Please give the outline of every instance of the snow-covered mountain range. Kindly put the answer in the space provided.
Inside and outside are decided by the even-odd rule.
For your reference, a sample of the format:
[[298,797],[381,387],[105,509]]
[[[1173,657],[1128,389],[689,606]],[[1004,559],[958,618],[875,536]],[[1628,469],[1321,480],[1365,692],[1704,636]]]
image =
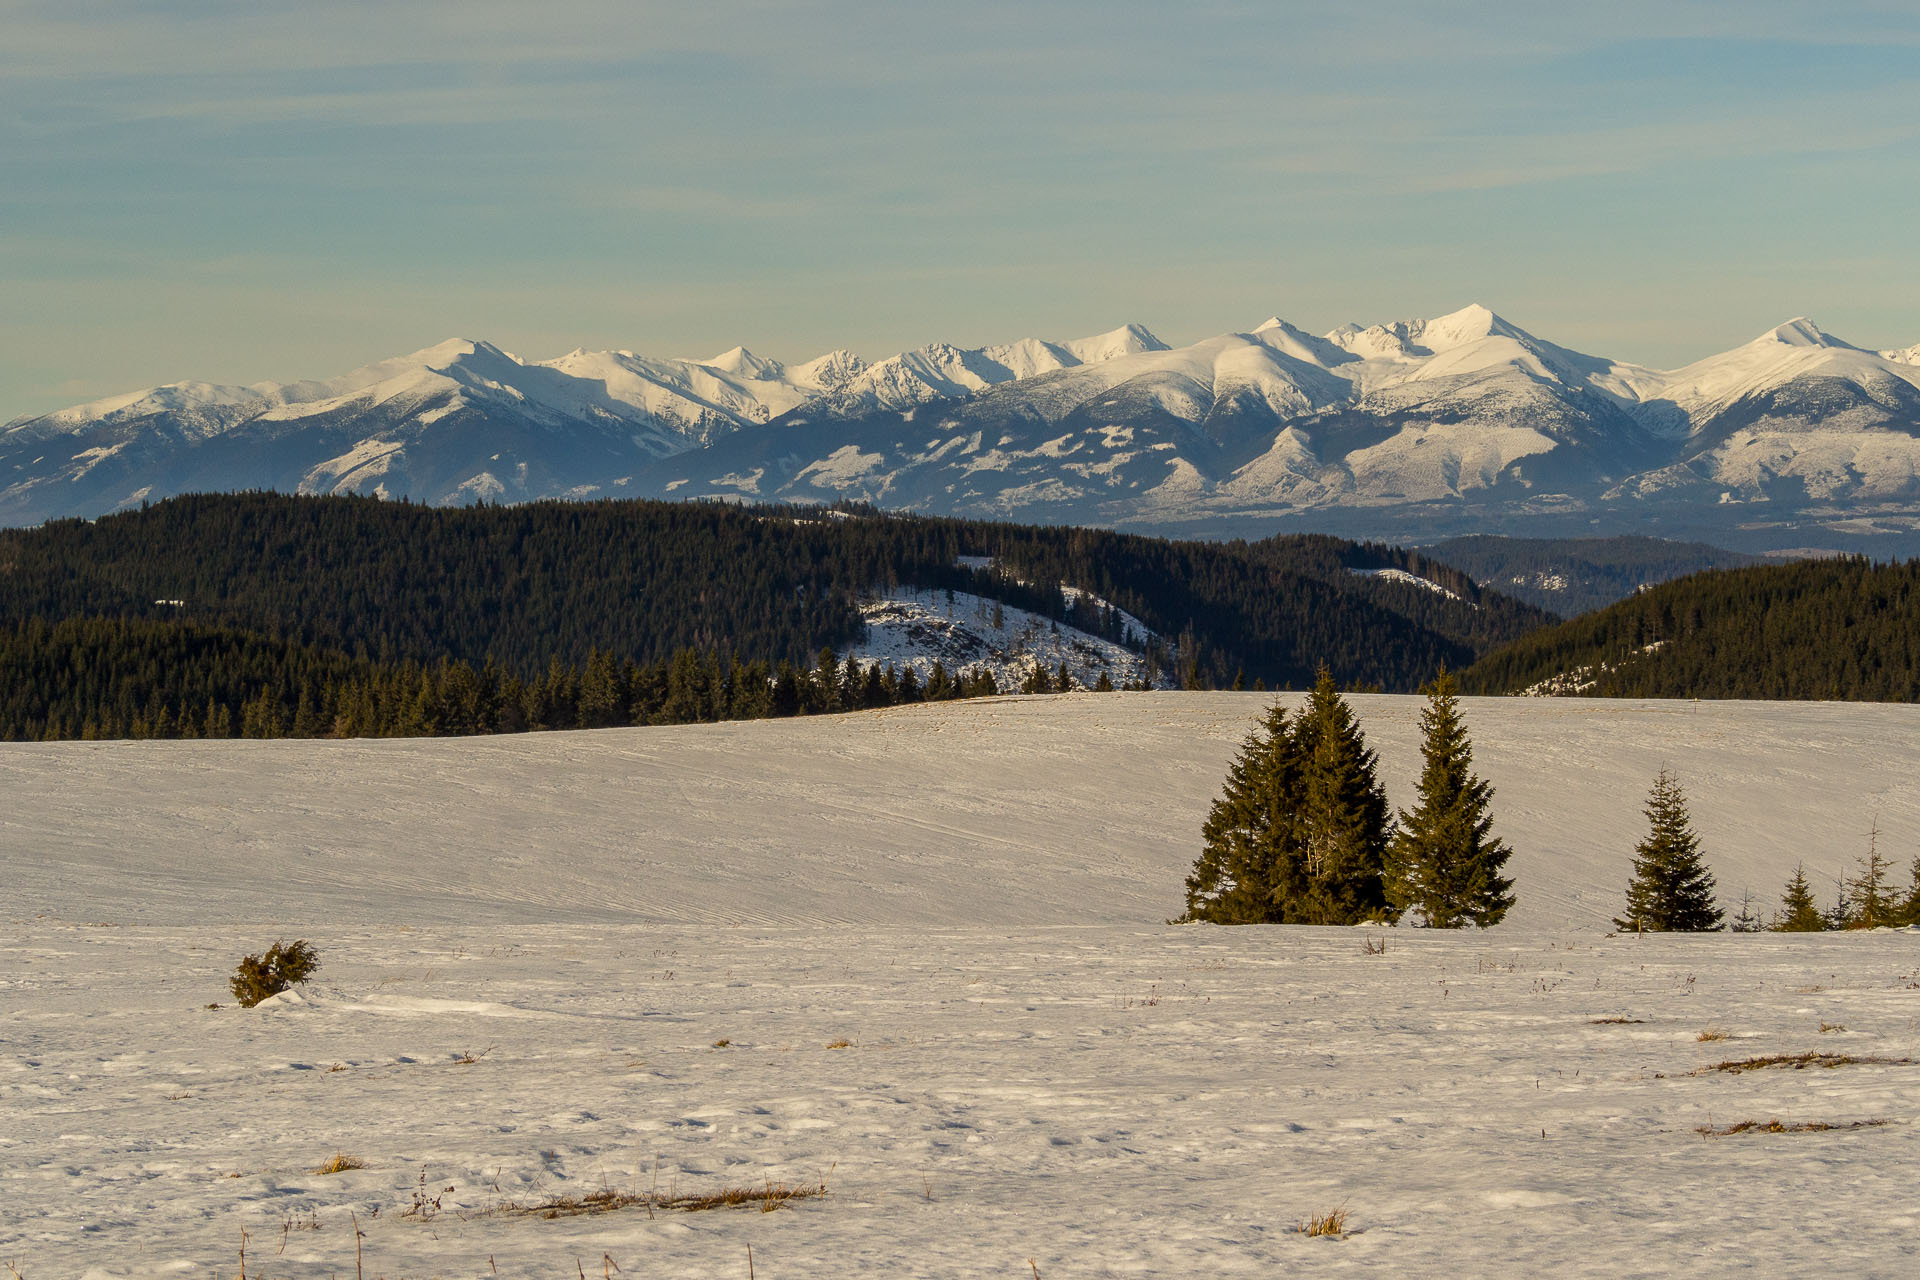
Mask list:
[[1401,537],[1478,530],[1549,532],[1707,531],[1724,543],[1795,545],[1873,534],[1913,537],[1920,526],[1920,349],[1866,351],[1796,318],[1733,350],[1669,372],[1582,354],[1538,338],[1479,305],[1433,319],[1338,328],[1317,337],[1278,318],[1173,350],[1136,324],[1074,342],[1020,341],[970,350],[939,343],[870,363],[844,350],[791,366],[737,348],[707,360],[652,359],[619,349],[528,363],[482,341],[451,341],[325,381],[236,387],[182,382],[8,423],[0,432],[0,524],[100,513],[178,492],[248,488],[404,495],[433,503],[561,497],[648,496],[814,501],[850,498],[926,512],[1202,531],[1305,523],[1340,533]]

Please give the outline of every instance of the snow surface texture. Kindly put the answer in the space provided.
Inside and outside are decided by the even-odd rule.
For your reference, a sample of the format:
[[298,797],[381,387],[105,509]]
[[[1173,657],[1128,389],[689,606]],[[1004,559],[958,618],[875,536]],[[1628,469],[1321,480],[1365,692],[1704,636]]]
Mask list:
[[431,503],[611,495],[869,501],[907,510],[1170,529],[1311,515],[1327,530],[1383,537],[1533,520],[1587,535],[1706,520],[1723,542],[1808,546],[1799,526],[1897,537],[1920,529],[1920,369],[1912,350],[1865,351],[1796,318],[1739,347],[1670,372],[1575,352],[1535,336],[1477,303],[1436,319],[1341,327],[1317,337],[1278,318],[1172,350],[1137,324],[1066,343],[1029,339],[966,350],[940,342],[871,363],[843,350],[794,366],[737,348],[705,360],[661,360],[617,350],[529,363],[481,341],[454,340],[326,381],[232,387],[184,382],[9,423],[0,430],[0,524],[101,513],[174,492],[274,486],[308,492],[408,494]]
[[[1104,673],[1116,687],[1138,682],[1150,674],[1144,657],[1126,647],[1032,613],[965,592],[898,588],[861,604],[868,634],[849,653],[863,663],[914,669],[923,684],[938,660],[949,674],[986,670],[994,675],[997,689],[1015,692],[1039,665],[1045,667],[1051,679],[1064,661],[1074,682],[1091,690]],[[1143,646],[1157,637],[1124,611],[1121,618]],[[1067,587],[1069,599],[1089,593]],[[1091,596],[1097,607],[1106,602]]]
[[[7,886],[0,950],[0,1258],[37,1277],[232,1273],[245,1230],[250,1275],[353,1275],[357,1214],[366,1276],[674,1275],[759,1276],[1031,1275],[1211,1274],[1630,1275],[1908,1274],[1920,1066],[1896,1062],[1720,1074],[1713,1063],[1788,1052],[1920,1059],[1920,939],[1911,934],[1607,938],[1653,771],[1678,771],[1723,892],[1774,891],[1801,858],[1824,896],[1878,823],[1882,851],[1920,844],[1920,707],[1472,700],[1465,704],[1521,897],[1510,921],[1487,934],[1168,926],[1206,807],[1262,695],[1124,694],[998,699],[811,720],[462,740],[8,745],[0,748],[0,884]],[[538,1218],[498,1212],[558,1195],[648,1190],[664,1192],[830,1179],[830,1195],[782,1209]],[[224,983],[240,953],[300,935],[320,949],[318,980],[250,1012],[233,1008]],[[1419,698],[1354,698],[1396,801],[1410,802]],[[1706,1138],[1695,1127],[1775,1120],[1878,1128]],[[1304,1239],[1293,1223],[1345,1205],[1356,1233],[1341,1241]],[[366,1166],[330,1176],[310,1172],[339,1152]]]

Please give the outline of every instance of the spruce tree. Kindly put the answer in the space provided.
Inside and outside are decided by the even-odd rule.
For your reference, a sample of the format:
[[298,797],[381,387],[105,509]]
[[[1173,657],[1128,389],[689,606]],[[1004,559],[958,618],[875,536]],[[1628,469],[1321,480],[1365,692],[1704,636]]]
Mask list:
[[1453,676],[1443,669],[1428,689],[1429,702],[1421,717],[1423,768],[1418,785],[1419,802],[1412,812],[1401,811],[1398,830],[1389,849],[1385,881],[1387,899],[1397,914],[1415,910],[1429,927],[1456,928],[1470,924],[1485,928],[1498,922],[1514,902],[1511,880],[1499,875],[1511,852],[1504,842],[1490,835],[1492,786],[1471,772],[1471,744],[1460,715]]
[[1887,874],[1892,864],[1877,853],[1877,821],[1870,834],[1869,854],[1858,860],[1859,874],[1845,881],[1843,897],[1846,915],[1846,927],[1867,929],[1890,926],[1897,923],[1901,905],[1894,896],[1887,882]]
[[1820,910],[1804,874],[1804,866],[1797,866],[1794,874],[1787,883],[1783,892],[1781,909],[1774,917],[1769,927],[1773,932],[1818,932],[1827,929],[1827,920]]
[[1910,887],[1898,910],[1898,923],[1911,926],[1920,925],[1920,857],[1916,857],[1910,867]]
[[1297,861],[1291,839],[1292,810],[1297,802],[1300,772],[1292,729],[1285,707],[1276,704],[1245,742],[1229,770],[1222,794],[1214,803],[1203,826],[1203,849],[1186,881],[1187,910],[1182,919],[1223,924],[1278,923],[1285,919],[1280,893],[1297,889],[1289,870]]
[[1662,769],[1651,790],[1645,812],[1650,824],[1649,835],[1637,845],[1633,876],[1628,886],[1626,916],[1614,920],[1617,929],[1656,932],[1700,932],[1720,929],[1725,913],[1714,903],[1715,882],[1701,855],[1698,839],[1691,827],[1684,794],[1677,780]]
[[1328,668],[1321,666],[1314,689],[1296,724],[1295,741],[1302,774],[1295,823],[1302,861],[1301,888],[1282,902],[1286,920],[1299,923],[1343,925],[1397,918],[1386,897],[1383,874],[1392,821],[1385,793],[1377,778],[1375,753],[1368,748],[1352,711],[1338,693]]

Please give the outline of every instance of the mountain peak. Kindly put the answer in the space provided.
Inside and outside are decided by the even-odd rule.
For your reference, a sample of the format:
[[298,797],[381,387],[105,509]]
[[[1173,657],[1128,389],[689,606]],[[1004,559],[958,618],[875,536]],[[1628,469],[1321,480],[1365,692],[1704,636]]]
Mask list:
[[1129,323],[1106,333],[1061,343],[1062,347],[1083,363],[1097,363],[1120,356],[1144,352],[1169,350],[1168,346],[1142,325],[1135,323]]
[[1523,338],[1527,335],[1482,304],[1472,303],[1456,311],[1419,323],[1417,332],[1422,345],[1437,353],[1458,346],[1492,337]]
[[758,380],[766,380],[778,376],[783,367],[778,361],[763,359],[754,355],[742,345],[736,346],[709,359],[697,363],[723,372]]
[[441,368],[467,356],[485,353],[496,355],[504,354],[488,343],[480,340],[464,338],[450,338],[434,345],[414,352],[402,358],[406,362],[424,365],[430,368]]
[[1755,338],[1755,345],[1766,343],[1796,347],[1846,348],[1850,345],[1819,328],[1814,322],[1805,317],[1796,317]]

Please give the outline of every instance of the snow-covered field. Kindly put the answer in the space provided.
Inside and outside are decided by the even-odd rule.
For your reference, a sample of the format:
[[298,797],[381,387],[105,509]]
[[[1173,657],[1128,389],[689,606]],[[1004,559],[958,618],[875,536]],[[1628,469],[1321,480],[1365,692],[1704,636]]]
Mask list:
[[[991,700],[806,721],[440,741],[4,745],[0,769],[0,1259],[28,1278],[216,1273],[266,1276],[749,1275],[821,1275],[1428,1275],[1909,1274],[1920,1070],[1920,1050],[1920,934],[1608,938],[1653,771],[1679,774],[1725,898],[1773,893],[1801,858],[1825,898],[1878,823],[1880,849],[1903,867],[1920,846],[1920,707],[1494,700],[1465,704],[1521,897],[1509,922],[1486,934],[1168,926],[1206,806],[1262,695],[1164,693]],[[525,1217],[507,1207],[602,1190],[698,1192],[771,1180],[830,1182],[829,1195],[779,1209]],[[297,935],[320,948],[318,980],[253,1012],[234,1009],[224,983],[240,954]],[[1355,698],[1396,802],[1410,803],[1418,698]],[[1856,1058],[1836,1066],[1714,1072],[1723,1061],[1811,1051]],[[1344,1204],[1355,1233],[1339,1241],[1297,1236],[1295,1221]],[[1750,1121],[1877,1126],[1709,1137],[1695,1129]],[[364,1168],[312,1173],[338,1152]]]

